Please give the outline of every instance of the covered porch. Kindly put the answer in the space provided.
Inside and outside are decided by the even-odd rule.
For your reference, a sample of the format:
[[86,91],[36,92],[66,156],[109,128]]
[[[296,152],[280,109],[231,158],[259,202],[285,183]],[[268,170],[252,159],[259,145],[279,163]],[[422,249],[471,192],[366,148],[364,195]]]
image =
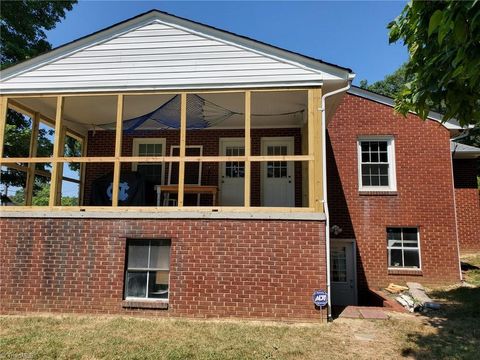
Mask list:
[[[293,88],[238,90],[160,91],[114,93],[82,93],[15,95],[1,96],[0,133],[0,150],[2,203],[14,211],[34,210],[111,211],[196,211],[219,212],[225,211],[274,212],[323,212],[323,146],[321,142],[321,87],[311,88]],[[17,146],[20,137],[24,146]]]

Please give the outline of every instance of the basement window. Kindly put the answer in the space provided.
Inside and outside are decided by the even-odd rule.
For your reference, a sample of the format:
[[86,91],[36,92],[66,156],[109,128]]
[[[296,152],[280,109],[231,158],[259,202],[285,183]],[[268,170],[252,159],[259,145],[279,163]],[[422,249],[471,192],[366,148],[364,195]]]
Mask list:
[[358,158],[359,188],[360,191],[396,191],[395,167],[394,158],[394,137],[376,136],[358,139]]
[[171,241],[166,239],[158,240],[136,240],[132,239],[127,241],[127,266],[125,278],[125,296],[126,300],[168,300],[169,292],[169,278],[170,256]]
[[418,228],[391,228],[387,228],[387,233],[388,265],[389,269],[420,269],[421,267],[419,236]]

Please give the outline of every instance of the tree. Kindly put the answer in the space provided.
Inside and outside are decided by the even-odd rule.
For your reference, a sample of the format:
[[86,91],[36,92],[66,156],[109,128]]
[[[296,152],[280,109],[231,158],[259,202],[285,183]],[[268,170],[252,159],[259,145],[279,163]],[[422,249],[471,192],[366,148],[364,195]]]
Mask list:
[[0,2],[0,32],[1,36],[0,51],[0,64],[2,69],[45,52],[51,50],[51,45],[46,39],[45,30],[52,30],[61,19],[65,18],[66,11],[70,11],[77,1],[42,1],[21,0],[17,1],[4,1]]
[[[50,30],[54,28],[57,22],[64,18],[67,11],[71,10],[76,1],[39,1],[24,0],[20,1],[0,1],[0,68],[4,69],[19,62],[38,55],[51,49],[51,45],[46,39],[45,30]],[[8,110],[5,133],[4,156],[8,157],[17,156],[28,156],[31,131],[31,119],[14,111]],[[4,192],[10,186],[14,187],[25,186],[26,173],[8,167],[1,175],[1,182],[4,186]],[[50,139],[53,134],[53,130],[45,129],[40,129],[39,134],[37,152],[38,156],[49,156],[52,152],[53,145]],[[36,164],[38,170],[48,170],[48,164]],[[37,191],[40,185],[36,182]]]
[[388,25],[390,32],[390,43],[401,40],[408,48],[410,58],[405,67],[405,76],[408,80],[396,97],[396,110],[403,114],[413,111],[425,119],[431,109],[445,108],[444,121],[454,118],[458,120],[461,125],[480,124],[480,1],[457,1],[450,0],[433,2],[419,1],[411,1],[397,18]]
[[362,80],[360,83],[360,87],[382,95],[394,98],[402,89],[405,84],[408,80],[406,78],[406,64],[404,64],[392,74],[386,76],[383,80],[375,82],[369,86],[367,80]]

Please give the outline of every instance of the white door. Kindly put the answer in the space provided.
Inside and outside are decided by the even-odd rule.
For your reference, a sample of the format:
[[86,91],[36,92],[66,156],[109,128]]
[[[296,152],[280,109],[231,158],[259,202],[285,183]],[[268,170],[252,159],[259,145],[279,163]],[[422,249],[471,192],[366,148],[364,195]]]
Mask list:
[[[295,207],[295,191],[294,187],[295,183],[294,174],[294,162],[280,161],[270,161],[262,163],[262,206],[271,207]],[[274,156],[289,155],[293,155],[294,151],[294,138],[262,138],[262,155],[270,155]]]
[[[243,206],[244,202],[244,183],[245,167],[244,162],[232,161],[230,162],[223,162],[220,166],[220,191],[219,198],[221,206]],[[236,138],[234,139],[220,139],[220,152],[222,156],[245,156],[244,138]]]
[[354,252],[354,241],[332,241],[331,248],[331,296],[333,305],[356,305],[356,286]]

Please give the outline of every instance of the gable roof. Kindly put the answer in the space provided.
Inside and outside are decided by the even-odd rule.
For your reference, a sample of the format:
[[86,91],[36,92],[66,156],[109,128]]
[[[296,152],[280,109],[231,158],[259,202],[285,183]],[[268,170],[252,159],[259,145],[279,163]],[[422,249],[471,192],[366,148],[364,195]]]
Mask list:
[[6,69],[0,73],[0,91],[4,93],[63,92],[86,92],[108,90],[160,89],[242,87],[296,85],[321,85],[324,81],[347,80],[355,77],[351,70],[241,36],[156,10],[152,10],[57,48],[49,52]]
[[[357,96],[379,103],[392,107],[394,107],[394,99],[356,86],[352,86],[348,91],[348,93]],[[441,113],[430,111],[427,118],[441,123],[449,130],[460,130],[464,129],[460,125],[455,119],[451,119],[443,123],[442,122],[443,116]]]

